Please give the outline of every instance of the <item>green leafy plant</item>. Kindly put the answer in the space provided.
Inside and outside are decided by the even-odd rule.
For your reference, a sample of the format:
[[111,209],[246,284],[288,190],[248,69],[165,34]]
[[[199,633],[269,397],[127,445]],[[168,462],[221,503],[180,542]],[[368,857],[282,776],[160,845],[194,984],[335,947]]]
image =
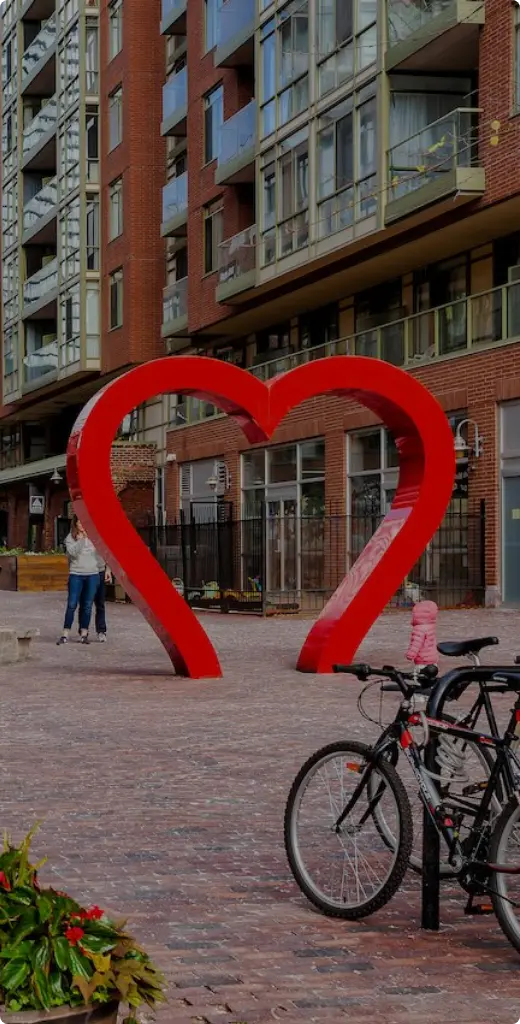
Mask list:
[[129,1014],[124,1024],[137,1024],[136,1010],[143,1006],[153,1007],[164,1000],[164,979],[149,957],[127,932],[124,921],[114,921],[99,907],[84,908],[65,893],[40,886],[37,872],[46,860],[34,865],[29,860],[31,842],[38,826],[34,827],[19,847],[13,846],[9,837],[5,838],[0,860],[0,1000],[8,1011],[49,1010],[56,1007],[106,1004],[118,1001],[129,1006]]

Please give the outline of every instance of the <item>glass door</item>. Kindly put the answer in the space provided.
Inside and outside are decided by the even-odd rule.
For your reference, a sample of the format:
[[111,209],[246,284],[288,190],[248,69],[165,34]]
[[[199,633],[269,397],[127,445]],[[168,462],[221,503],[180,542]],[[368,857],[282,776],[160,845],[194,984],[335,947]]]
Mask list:
[[503,503],[503,598],[506,603],[520,605],[520,476],[504,476],[502,481]]
[[299,590],[299,571],[297,501],[296,497],[277,496],[276,498],[268,498],[266,508],[266,532],[267,592],[274,592],[295,591]]

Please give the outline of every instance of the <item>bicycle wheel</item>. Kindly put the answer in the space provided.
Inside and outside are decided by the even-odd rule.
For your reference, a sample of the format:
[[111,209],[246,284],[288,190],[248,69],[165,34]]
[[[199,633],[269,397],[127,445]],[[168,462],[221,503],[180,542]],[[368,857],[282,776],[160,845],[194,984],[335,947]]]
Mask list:
[[[471,826],[474,816],[469,812],[463,813],[461,799],[474,804],[475,813],[480,802],[480,795],[489,777],[494,761],[492,754],[486,749],[470,741],[456,739],[451,741],[451,761],[446,762],[440,770],[441,779],[436,781],[439,786],[443,801],[453,814],[462,814],[460,825],[461,838]],[[416,778],[407,759],[400,755],[397,764],[397,769],[409,798],[414,826],[414,842],[409,865],[416,873],[422,874],[423,803],[420,797]],[[391,834],[387,821],[380,819],[379,808],[374,809],[374,817],[382,838],[393,848],[395,841],[395,836]],[[458,873],[447,861],[447,852],[443,844],[441,851],[440,877],[450,877]],[[493,803],[494,816],[498,817],[502,808],[496,798]],[[458,777],[453,777],[448,766],[456,764],[459,760]],[[443,715],[445,721],[456,722],[451,716]],[[369,785],[373,794],[374,783],[371,779]],[[389,754],[394,765],[393,753],[397,746]]]
[[[507,874],[495,871],[491,879],[491,896],[495,914],[504,933],[516,950],[520,952],[520,874]],[[495,826],[489,845],[489,862],[520,870],[520,806],[516,795],[506,805]]]
[[[303,766],[292,785],[285,810],[284,829],[285,846],[292,873],[301,890],[314,905],[329,916],[354,920],[367,916],[385,905],[398,889],[406,872],[413,842],[413,827],[409,801],[402,783],[394,768],[385,760],[373,761],[372,748],[363,743],[346,741],[331,744],[317,751]],[[383,840],[376,824],[366,785],[338,833],[334,825],[359,783],[361,773],[372,761],[380,819],[392,822],[388,826],[398,840],[391,849]]]

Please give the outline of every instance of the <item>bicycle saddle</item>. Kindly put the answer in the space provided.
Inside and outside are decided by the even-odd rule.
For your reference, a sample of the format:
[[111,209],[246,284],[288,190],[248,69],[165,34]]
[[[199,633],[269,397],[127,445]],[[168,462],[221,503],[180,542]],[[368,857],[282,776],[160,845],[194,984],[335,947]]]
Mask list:
[[461,641],[445,642],[437,644],[437,649],[440,654],[450,657],[458,657],[470,654],[478,654],[482,648],[497,645],[500,640],[496,637],[485,637]]

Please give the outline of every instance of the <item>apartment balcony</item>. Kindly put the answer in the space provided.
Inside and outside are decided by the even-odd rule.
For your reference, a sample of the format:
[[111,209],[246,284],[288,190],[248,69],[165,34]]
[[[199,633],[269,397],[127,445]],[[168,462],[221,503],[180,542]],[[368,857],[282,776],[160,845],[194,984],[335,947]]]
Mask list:
[[55,92],[56,84],[56,14],[54,14],[42,26],[39,33],[23,53],[22,60],[21,92],[25,95],[51,95]]
[[55,94],[40,110],[23,132],[22,166],[25,171],[32,170],[56,170],[56,137],[57,115],[57,100]]
[[187,68],[183,68],[166,83],[163,88],[163,119],[161,125],[161,135],[166,136],[186,136],[187,132]]
[[482,195],[485,190],[485,170],[476,163],[478,156],[478,109],[459,107],[388,151],[388,195],[385,213],[385,223],[389,224],[420,209],[443,200],[460,203],[470,201]]
[[218,302],[232,303],[233,299],[255,286],[256,282],[256,253],[257,229],[255,224],[219,244],[219,257],[218,266],[219,282],[216,289],[216,298]]
[[23,391],[31,390],[49,382],[57,377],[59,360],[58,351],[58,342],[56,334],[42,337],[44,342],[41,346],[23,357]]
[[478,67],[479,29],[485,22],[485,3],[481,0],[387,0],[387,22],[388,42],[385,57],[385,66],[387,71],[455,72],[469,71]]
[[256,25],[256,0],[224,0],[218,10],[217,43],[214,58],[214,64],[219,67],[234,68],[244,66],[254,66],[254,37]]
[[163,189],[163,206],[161,232],[162,237],[182,237],[187,235],[188,200],[188,191],[187,172],[171,180]]
[[215,176],[215,183],[228,185],[255,181],[255,160],[257,136],[257,112],[256,101],[252,100],[249,104],[223,123],[221,130],[221,144]]
[[24,306],[22,315],[26,319],[36,316],[41,319],[47,316],[52,316],[55,308],[58,290],[58,258],[53,258],[38,271],[25,281],[23,285],[23,300]]
[[167,286],[163,292],[163,323],[161,331],[162,337],[166,339],[170,337],[186,331],[188,326],[188,278],[183,278]]
[[25,245],[30,242],[34,244],[48,244],[54,241],[56,237],[56,223],[58,200],[58,193],[57,178],[55,177],[46,184],[23,206],[23,229],[22,244]]
[[186,35],[187,5],[187,0],[162,0],[161,33],[165,35]]
[[21,9],[20,16],[23,19],[43,22],[50,18],[54,12],[56,7],[56,0],[22,0],[20,5]]

